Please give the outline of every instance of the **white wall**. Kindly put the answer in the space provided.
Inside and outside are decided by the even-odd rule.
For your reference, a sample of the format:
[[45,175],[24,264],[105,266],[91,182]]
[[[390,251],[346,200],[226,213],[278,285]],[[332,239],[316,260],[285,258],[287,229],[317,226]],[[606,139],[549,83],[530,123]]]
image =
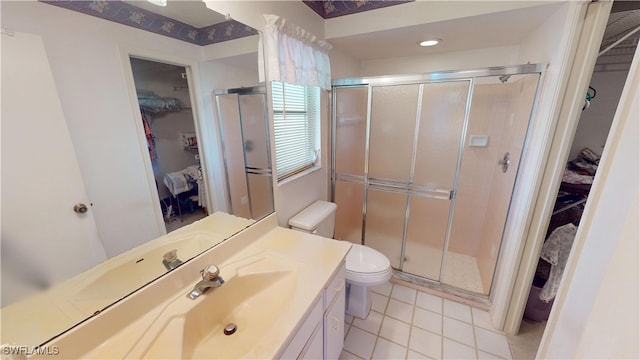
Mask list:
[[[277,178],[274,176],[274,194],[274,205],[278,217],[279,226],[288,227],[288,220],[302,210],[317,200],[328,200],[330,196],[328,195],[330,167],[329,156],[330,152],[329,135],[328,91],[322,91],[321,94],[321,162],[320,167],[309,173],[304,173],[300,176],[295,176],[280,183],[277,183]],[[272,153],[272,163],[275,164],[275,150]],[[272,135],[271,144],[272,149],[275,148]]]
[[331,71],[332,79],[336,79],[352,77],[359,77],[359,72],[360,62],[352,57],[347,55],[335,48],[329,52],[329,56],[331,65]]
[[208,8],[221,14],[228,15],[233,19],[239,21],[256,29],[262,32],[265,24],[263,14],[272,14],[280,16],[301,27],[313,34],[323,39],[324,37],[324,19],[301,1],[259,1],[213,0],[204,0]]
[[360,72],[361,76],[371,76],[397,74],[411,74],[447,70],[470,69],[497,66],[512,65],[517,64],[519,46],[503,46],[500,47],[432,54],[431,55],[362,61],[360,67]]
[[614,117],[615,112],[628,72],[629,71],[609,71],[605,72],[594,72],[592,76],[590,85],[596,89],[597,93],[590,106],[582,112],[569,157],[570,160],[575,158],[580,151],[586,147],[591,148],[596,153],[601,154]]
[[259,39],[259,35],[255,35],[232,40],[234,41],[226,41],[209,45],[202,47],[203,56],[203,60],[213,60],[233,57],[250,54],[254,57],[254,65],[257,66],[257,54]]
[[538,358],[607,358],[611,359],[630,358],[637,359],[640,355],[638,341],[640,337],[639,324],[639,278],[640,270],[638,262],[639,197],[640,147],[637,140],[640,120],[640,52],[636,52],[630,75],[625,87],[592,189],[559,290],[538,354]]

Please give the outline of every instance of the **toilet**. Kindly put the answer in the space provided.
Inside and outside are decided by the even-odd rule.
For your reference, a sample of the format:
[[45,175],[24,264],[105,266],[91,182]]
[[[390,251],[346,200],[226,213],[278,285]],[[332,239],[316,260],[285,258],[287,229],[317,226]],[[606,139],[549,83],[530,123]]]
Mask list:
[[[391,277],[392,271],[389,260],[381,253],[374,249],[363,245],[353,244],[346,258],[346,278],[347,288],[346,313],[365,320],[371,310],[371,298],[368,291],[370,287],[386,283]],[[317,201],[290,219],[289,225],[292,229],[329,238],[333,237],[337,204],[331,202]]]

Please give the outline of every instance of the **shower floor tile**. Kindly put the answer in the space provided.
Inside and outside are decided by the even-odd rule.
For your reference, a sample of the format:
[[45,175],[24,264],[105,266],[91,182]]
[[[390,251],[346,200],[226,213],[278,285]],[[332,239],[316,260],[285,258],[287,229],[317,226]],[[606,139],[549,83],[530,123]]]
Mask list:
[[479,293],[485,293],[480,276],[480,274],[477,259],[474,257],[449,251],[445,260],[444,272],[442,282],[462,289]]
[[[478,263],[476,258],[471,256],[458,253],[451,251],[447,251],[442,277],[442,283],[466,290],[478,293],[485,293],[482,283]],[[442,250],[425,244],[413,243],[412,246],[414,256],[406,256],[403,266],[403,272],[438,281],[440,272],[440,267],[442,259]]]

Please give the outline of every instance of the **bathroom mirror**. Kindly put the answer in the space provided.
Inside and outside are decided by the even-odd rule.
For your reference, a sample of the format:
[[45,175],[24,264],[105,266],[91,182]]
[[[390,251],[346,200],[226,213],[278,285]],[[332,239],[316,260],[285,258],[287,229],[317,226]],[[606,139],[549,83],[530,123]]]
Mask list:
[[[169,1],[162,16],[153,15],[163,9],[145,1],[2,2],[2,81],[3,89],[2,128],[2,307],[0,311],[2,342],[25,346],[40,345],[113,304],[189,259],[247,227],[260,217],[248,219],[219,212],[230,208],[225,198],[227,187],[212,98],[212,90],[258,85],[258,36],[256,31],[236,22],[216,27],[215,21],[230,21],[208,9],[202,1]],[[191,110],[197,118],[198,152],[209,194],[207,228],[194,236],[179,229],[159,238],[158,204],[150,204],[149,195],[165,184],[147,176],[152,166],[139,136],[143,133],[129,60],[136,58],[178,65],[167,58],[189,59],[182,83],[191,87]],[[67,203],[78,187],[65,180],[71,174],[80,179],[80,185],[98,197],[56,210],[48,210],[62,195]],[[76,160],[76,170],[48,162],[63,150]],[[88,237],[68,236],[63,222],[79,220]],[[21,226],[30,231],[29,242],[15,243],[11,230]],[[37,77],[27,89],[28,80],[22,75],[37,66],[50,70]],[[9,53],[22,53],[26,47],[38,55],[9,62]],[[31,201],[27,194],[46,190],[36,201]],[[234,39],[234,33],[253,30],[251,35]],[[22,93],[23,107],[3,105],[12,101],[19,102]],[[38,117],[47,119],[46,127],[36,126]],[[110,238],[120,239],[119,244],[104,244]],[[53,116],[61,127],[53,130]],[[37,174],[27,181],[19,176]],[[153,265],[153,271],[138,271]],[[253,44],[253,51],[247,51],[247,44]],[[177,261],[170,253],[177,249]],[[120,227],[125,222],[136,226]],[[36,138],[43,142],[31,145]]]

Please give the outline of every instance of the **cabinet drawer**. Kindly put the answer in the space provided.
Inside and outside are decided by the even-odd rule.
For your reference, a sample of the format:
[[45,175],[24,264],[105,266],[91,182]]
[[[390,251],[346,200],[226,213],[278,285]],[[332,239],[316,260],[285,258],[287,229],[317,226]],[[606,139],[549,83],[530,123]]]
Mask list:
[[326,289],[324,297],[324,309],[331,305],[337,294],[341,292],[345,287],[345,270],[346,272],[345,262],[343,261],[339,269],[336,273],[334,277],[330,282]]

